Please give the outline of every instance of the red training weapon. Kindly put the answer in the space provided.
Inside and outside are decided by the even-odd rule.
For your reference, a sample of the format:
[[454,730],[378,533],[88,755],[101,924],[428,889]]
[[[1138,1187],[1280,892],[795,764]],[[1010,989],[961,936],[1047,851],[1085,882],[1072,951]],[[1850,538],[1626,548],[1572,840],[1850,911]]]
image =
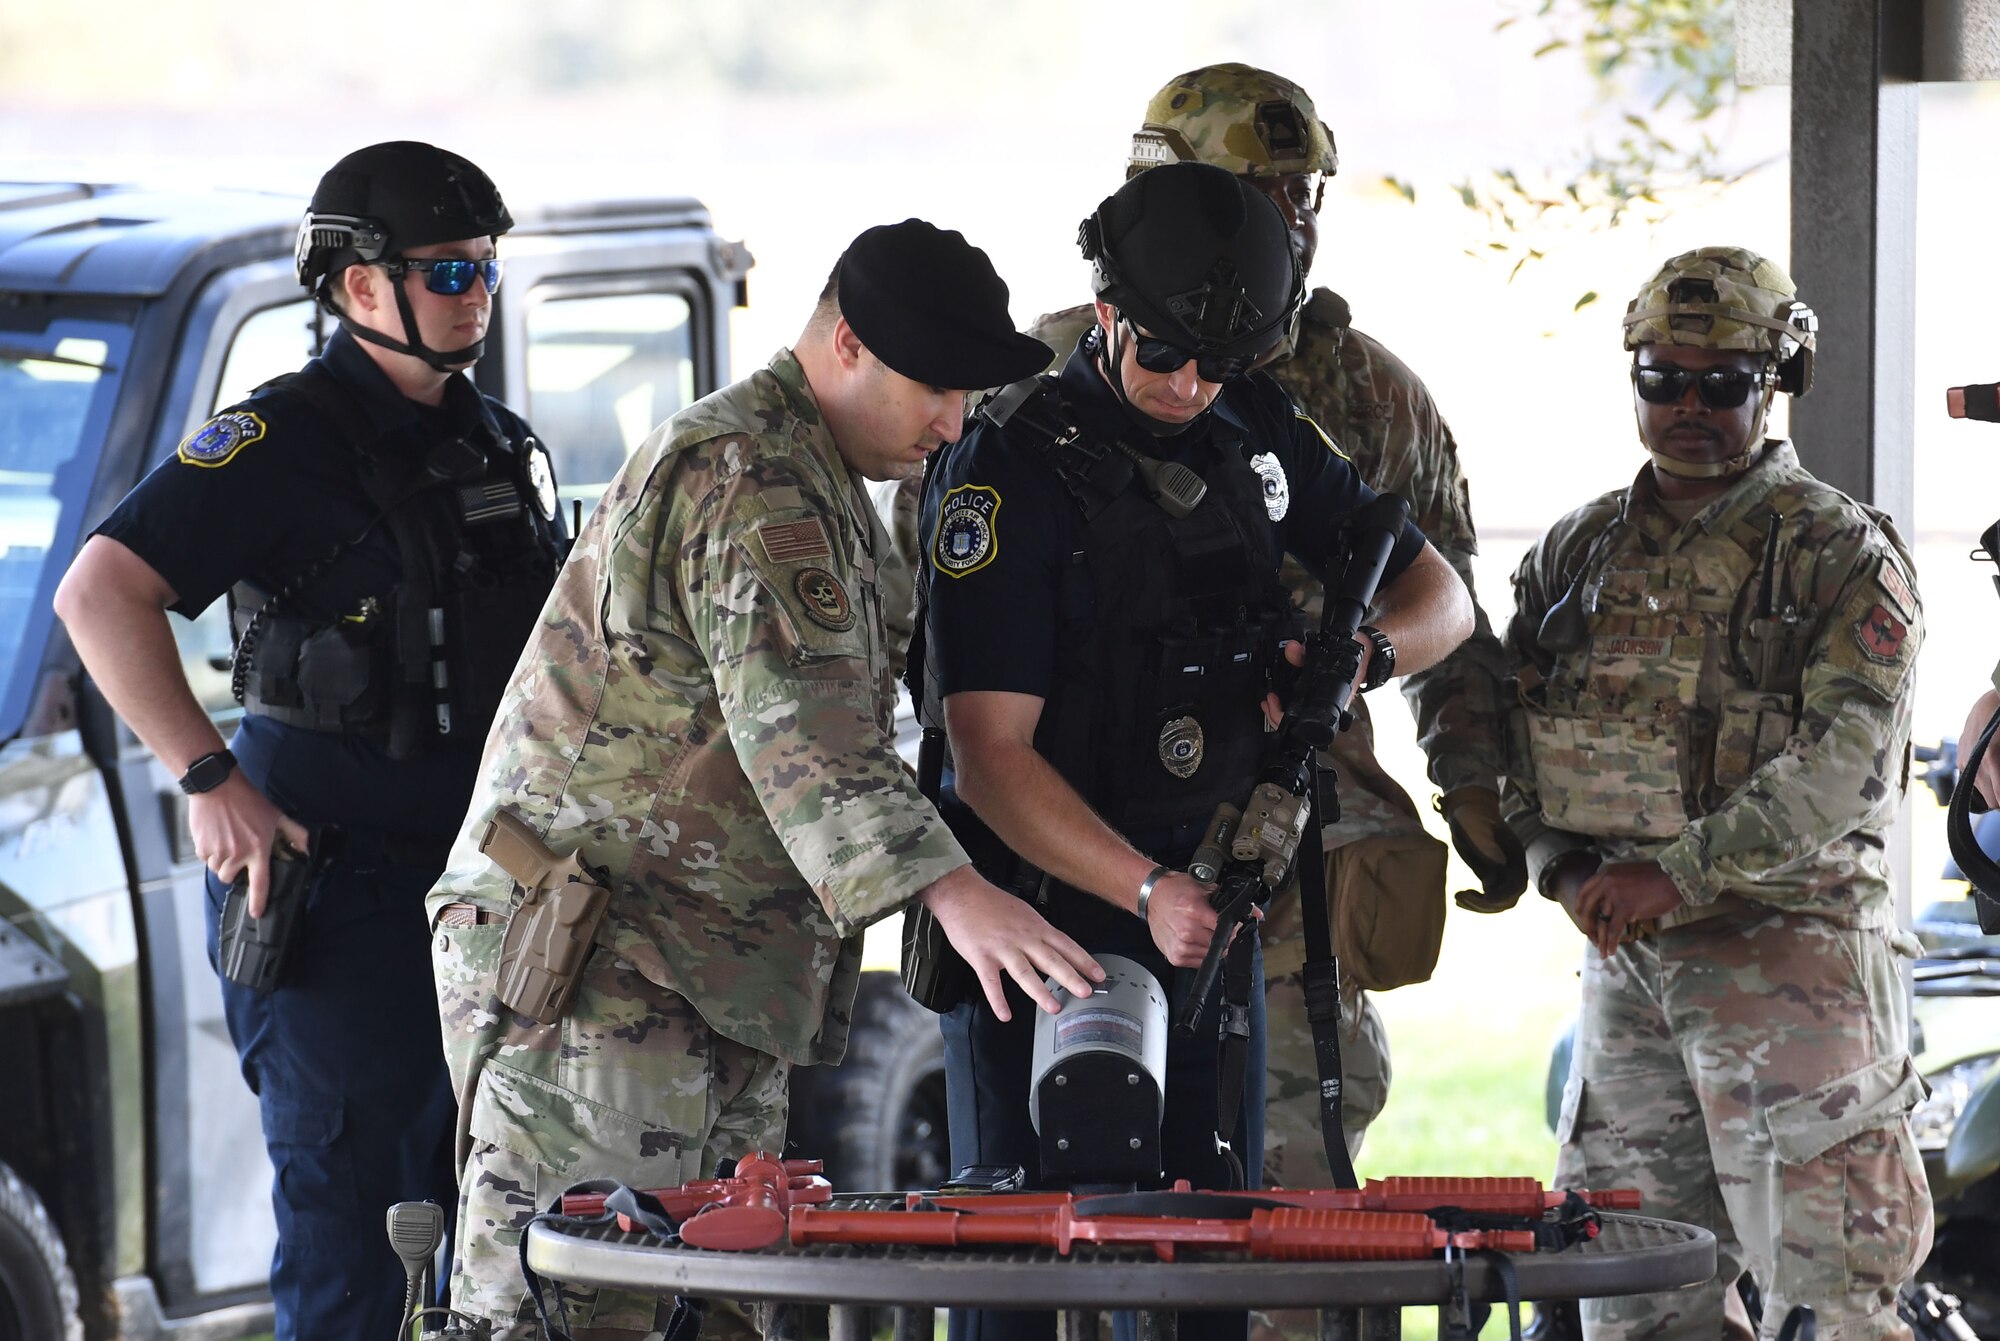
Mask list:
[[[1447,1207],[1480,1214],[1536,1217],[1567,1202],[1570,1191],[1544,1188],[1536,1179],[1524,1177],[1401,1176],[1369,1180],[1361,1189],[1269,1189],[1253,1191],[1201,1192],[1201,1197],[1253,1199],[1317,1211],[1428,1212]],[[1036,1211],[1070,1203],[1073,1194],[1062,1192],[1029,1192],[927,1196],[921,1193],[908,1193],[907,1207],[975,1211]],[[1637,1189],[1579,1190],[1574,1195],[1596,1210],[1637,1211],[1641,1201]],[[1181,1179],[1170,1191],[1188,1193],[1190,1184]]]
[[794,1206],[788,1221],[793,1246],[830,1242],[914,1246],[1028,1245],[1049,1247],[1066,1256],[1074,1243],[1150,1247],[1162,1261],[1174,1261],[1179,1250],[1198,1249],[1246,1252],[1254,1258],[1277,1260],[1380,1260],[1425,1258],[1444,1248],[1533,1251],[1536,1236],[1529,1230],[1444,1230],[1418,1212],[1257,1209],[1248,1220],[1117,1215],[1079,1216],[1072,1203],[1032,1211],[846,1211],[814,1206]]
[[[682,1241],[691,1247],[738,1250],[761,1249],[784,1238],[788,1210],[829,1202],[832,1186],[822,1175],[822,1160],[780,1160],[770,1153],[756,1152],[739,1159],[733,1177],[690,1182],[674,1188],[648,1190],[680,1228]],[[577,1193],[563,1196],[560,1209],[564,1216],[589,1217],[604,1213],[605,1193]],[[617,1218],[621,1231],[631,1233],[643,1228],[622,1214]]]

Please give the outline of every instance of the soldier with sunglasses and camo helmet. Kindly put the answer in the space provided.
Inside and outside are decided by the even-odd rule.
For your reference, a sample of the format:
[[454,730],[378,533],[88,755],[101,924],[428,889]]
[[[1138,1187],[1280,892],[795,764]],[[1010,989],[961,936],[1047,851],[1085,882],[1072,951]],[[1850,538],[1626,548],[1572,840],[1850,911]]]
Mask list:
[[1781,266],[1741,248],[1707,247],[1675,257],[1644,285],[1623,318],[1639,431],[1650,460],[1633,483],[1571,512],[1531,549],[1514,576],[1517,606],[1505,637],[1514,666],[1516,751],[1506,807],[1541,893],[1561,903],[1589,942],[1574,1059],[1559,1125],[1558,1184],[1639,1187],[1649,1213],[1709,1227],[1718,1237],[1717,1275],[1699,1289],[1583,1303],[1592,1341],[1710,1341],[1728,1328],[1740,1274],[1755,1280],[1769,1337],[1798,1305],[1815,1310],[1819,1335],[1845,1341],[1906,1335],[1893,1295],[1930,1245],[1931,1205],[1907,1115],[1925,1090],[1909,1059],[1909,1017],[1899,961],[1916,948],[1897,924],[1884,839],[1907,787],[1912,670],[1924,628],[1908,550],[1887,518],[1812,477],[1790,444],[1763,437],[1774,396],[1808,391],[1817,323]]
[[[225,1013],[246,1080],[260,1096],[279,1239],[271,1275],[277,1337],[381,1339],[402,1316],[403,1271],[382,1237],[385,1207],[403,1199],[454,1203],[453,1098],[440,1046],[424,902],[461,820],[501,688],[553,583],[564,543],[547,453],[525,423],[462,376],[480,358],[500,272],[495,243],[513,222],[492,181],[467,159],[425,143],[392,141],[349,153],[322,178],[299,230],[296,276],[340,326],[320,357],[204,422],[99,525],[61,584],[55,604],[93,680],[187,793],[194,850],[206,864],[211,961],[228,885],[245,872],[251,914],[264,914],[274,840],[306,852],[309,828],[320,836],[303,921],[274,991],[222,980]],[[235,619],[235,693],[246,709],[229,749],[189,688],[166,612],[193,617],[226,593]]]

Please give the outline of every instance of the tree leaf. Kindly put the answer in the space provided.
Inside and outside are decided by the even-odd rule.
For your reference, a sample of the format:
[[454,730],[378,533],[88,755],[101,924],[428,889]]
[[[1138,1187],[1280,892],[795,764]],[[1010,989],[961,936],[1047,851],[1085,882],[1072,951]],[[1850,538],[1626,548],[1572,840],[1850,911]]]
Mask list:
[[1573,311],[1579,311],[1583,308],[1597,301],[1600,295],[1594,290],[1586,292],[1577,299],[1573,306]]

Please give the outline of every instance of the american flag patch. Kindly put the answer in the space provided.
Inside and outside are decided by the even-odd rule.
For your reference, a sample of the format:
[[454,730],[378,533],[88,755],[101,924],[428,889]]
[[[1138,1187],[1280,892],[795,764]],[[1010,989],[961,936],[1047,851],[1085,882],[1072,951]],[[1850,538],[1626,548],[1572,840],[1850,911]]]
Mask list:
[[807,518],[796,521],[767,524],[758,530],[757,535],[768,561],[774,563],[787,563],[813,558],[831,557],[832,550],[820,519]]

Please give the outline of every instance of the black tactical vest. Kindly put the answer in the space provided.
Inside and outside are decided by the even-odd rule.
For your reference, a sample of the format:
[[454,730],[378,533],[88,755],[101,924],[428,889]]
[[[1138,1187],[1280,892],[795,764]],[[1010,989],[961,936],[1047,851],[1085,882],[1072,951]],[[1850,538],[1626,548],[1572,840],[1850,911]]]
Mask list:
[[[317,361],[260,389],[259,396],[295,398],[335,426],[356,453],[360,481],[377,513],[365,532],[345,540],[275,593],[241,582],[231,592],[236,695],[249,711],[316,731],[386,735],[391,755],[404,758],[424,739],[481,742],[491,725],[511,672],[542,610],[565,552],[557,521],[542,509],[554,497],[544,449],[532,440],[510,441],[482,399],[479,419],[468,433],[418,444],[402,440],[421,431],[414,425],[384,434],[369,422],[331,372]],[[334,620],[311,620],[292,613],[292,601],[332,563],[379,526],[392,538],[403,571],[397,584]]]
[[1247,464],[1250,451],[1240,430],[1212,416],[1188,464],[1209,487],[1190,515],[1177,519],[1151,497],[1127,447],[1091,440],[1067,423],[1054,388],[1046,388],[1015,415],[1016,439],[1033,438],[1083,516],[1080,545],[1063,577],[1057,678],[1038,723],[1035,747],[1114,829],[1133,835],[1206,820],[1222,800],[1241,801],[1256,776],[1264,733],[1261,707],[1280,641],[1293,630],[1291,598],[1275,577],[1280,556],[1261,477]]

